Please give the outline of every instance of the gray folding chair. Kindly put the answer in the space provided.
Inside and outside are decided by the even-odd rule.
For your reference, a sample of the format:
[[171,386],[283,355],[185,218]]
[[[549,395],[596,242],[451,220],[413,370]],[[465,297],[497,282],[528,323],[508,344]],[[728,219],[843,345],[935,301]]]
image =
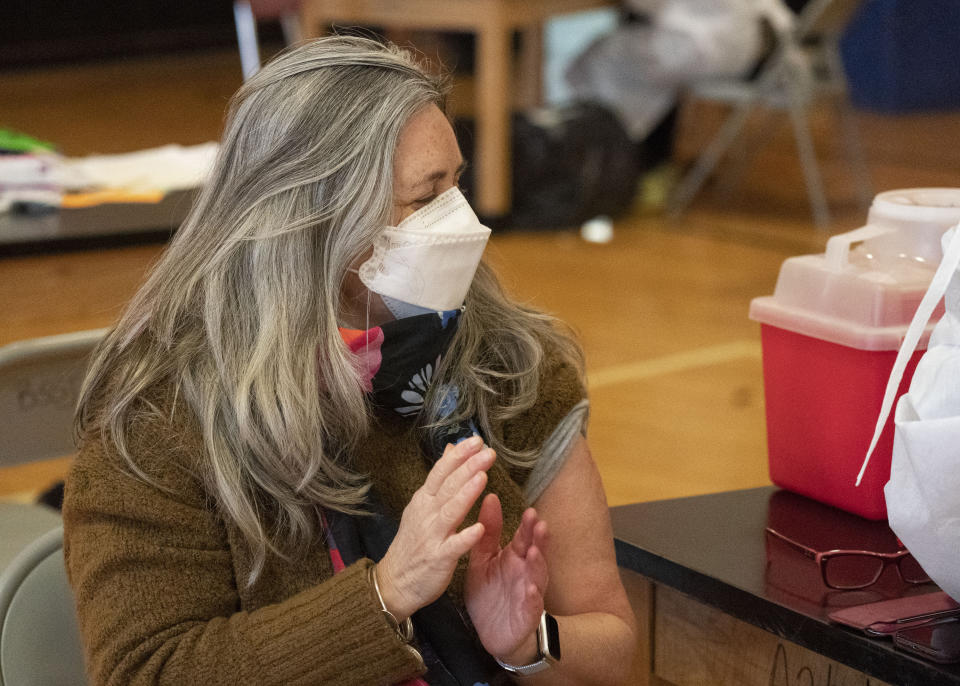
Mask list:
[[[86,683],[72,593],[67,582],[62,549],[62,522],[59,512],[46,506],[5,502],[0,504],[0,686],[80,686]],[[0,467],[66,456],[75,452],[72,428],[76,403],[91,352],[108,330],[100,329],[20,341],[0,347]]]
[[0,467],[65,456],[75,451],[72,431],[74,410],[90,353],[106,332],[105,328],[19,341],[0,347]]
[[[838,109],[844,146],[852,168],[858,196],[864,207],[869,204],[872,194],[856,121],[850,104],[839,49],[839,41],[843,30],[863,0],[811,0],[799,14],[793,31],[777,35],[777,45],[761,71],[752,79],[717,79],[697,83],[689,89],[688,99],[716,101],[733,107],[718,131],[674,190],[668,204],[668,214],[675,219],[681,216],[740,134],[752,114],[761,107],[786,111],[789,115],[815,224],[822,228],[829,224],[830,214],[808,121],[808,107],[822,95],[831,95]],[[745,162],[747,153],[740,146],[741,168]]]
[[[72,429],[74,411],[89,355],[107,330],[100,329],[20,341],[0,347],[0,467],[66,456],[75,452]],[[61,524],[59,513],[46,506],[4,502],[0,506],[0,573],[28,542]]]
[[0,686],[86,686],[82,647],[77,622],[73,595],[67,580],[64,562],[62,527],[48,532],[25,548],[0,574]]

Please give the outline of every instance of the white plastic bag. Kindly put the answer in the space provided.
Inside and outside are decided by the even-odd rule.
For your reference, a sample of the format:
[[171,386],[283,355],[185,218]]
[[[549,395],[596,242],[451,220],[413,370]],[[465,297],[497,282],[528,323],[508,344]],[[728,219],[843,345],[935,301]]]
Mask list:
[[895,413],[895,430],[890,479],[884,489],[890,527],[933,580],[953,599],[960,598],[960,444],[960,258],[960,228],[960,224],[943,235],[942,242],[944,256],[909,328],[897,357],[886,391],[874,437],[857,481],[859,483],[890,411],[907,362],[915,350],[921,334],[941,297],[945,297],[945,314],[935,327],[927,349],[914,372],[909,391],[900,398]]

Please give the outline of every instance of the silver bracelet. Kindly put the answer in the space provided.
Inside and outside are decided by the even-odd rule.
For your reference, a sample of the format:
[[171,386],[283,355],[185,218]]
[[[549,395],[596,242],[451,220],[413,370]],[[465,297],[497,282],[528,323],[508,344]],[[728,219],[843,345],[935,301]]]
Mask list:
[[407,643],[411,643],[413,639],[413,627],[411,618],[407,617],[401,624],[396,618],[386,607],[380,590],[376,570],[378,565],[374,564],[369,567],[368,574],[382,610],[388,622],[403,642]]

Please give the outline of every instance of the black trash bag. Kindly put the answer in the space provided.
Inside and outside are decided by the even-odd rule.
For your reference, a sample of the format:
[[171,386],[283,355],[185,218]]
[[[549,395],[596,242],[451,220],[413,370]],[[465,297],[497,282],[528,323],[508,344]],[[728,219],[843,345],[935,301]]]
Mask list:
[[[587,220],[600,215],[615,217],[630,207],[636,191],[638,176],[637,149],[616,116],[604,107],[594,103],[577,103],[568,106],[545,108],[514,114],[512,120],[512,210],[506,218],[484,218],[500,228],[557,229],[578,226]],[[467,148],[471,139],[469,122],[459,124],[463,147]],[[468,177],[461,182],[468,189],[473,185]]]

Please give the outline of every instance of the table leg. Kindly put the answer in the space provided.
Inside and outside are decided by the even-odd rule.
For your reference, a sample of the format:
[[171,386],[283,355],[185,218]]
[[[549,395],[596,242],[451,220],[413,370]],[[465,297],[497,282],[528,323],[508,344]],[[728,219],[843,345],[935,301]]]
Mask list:
[[475,111],[477,128],[475,161],[476,179],[475,207],[479,214],[490,216],[503,216],[509,211],[511,200],[510,107],[512,100],[510,72],[511,65],[510,44],[511,32],[507,24],[492,16],[477,32],[476,63],[477,82]]
[[654,686],[660,683],[653,674],[653,666],[654,638],[653,633],[655,606],[655,584],[648,579],[628,569],[620,568],[620,575],[636,618],[638,632],[636,649],[630,683],[639,686]]

